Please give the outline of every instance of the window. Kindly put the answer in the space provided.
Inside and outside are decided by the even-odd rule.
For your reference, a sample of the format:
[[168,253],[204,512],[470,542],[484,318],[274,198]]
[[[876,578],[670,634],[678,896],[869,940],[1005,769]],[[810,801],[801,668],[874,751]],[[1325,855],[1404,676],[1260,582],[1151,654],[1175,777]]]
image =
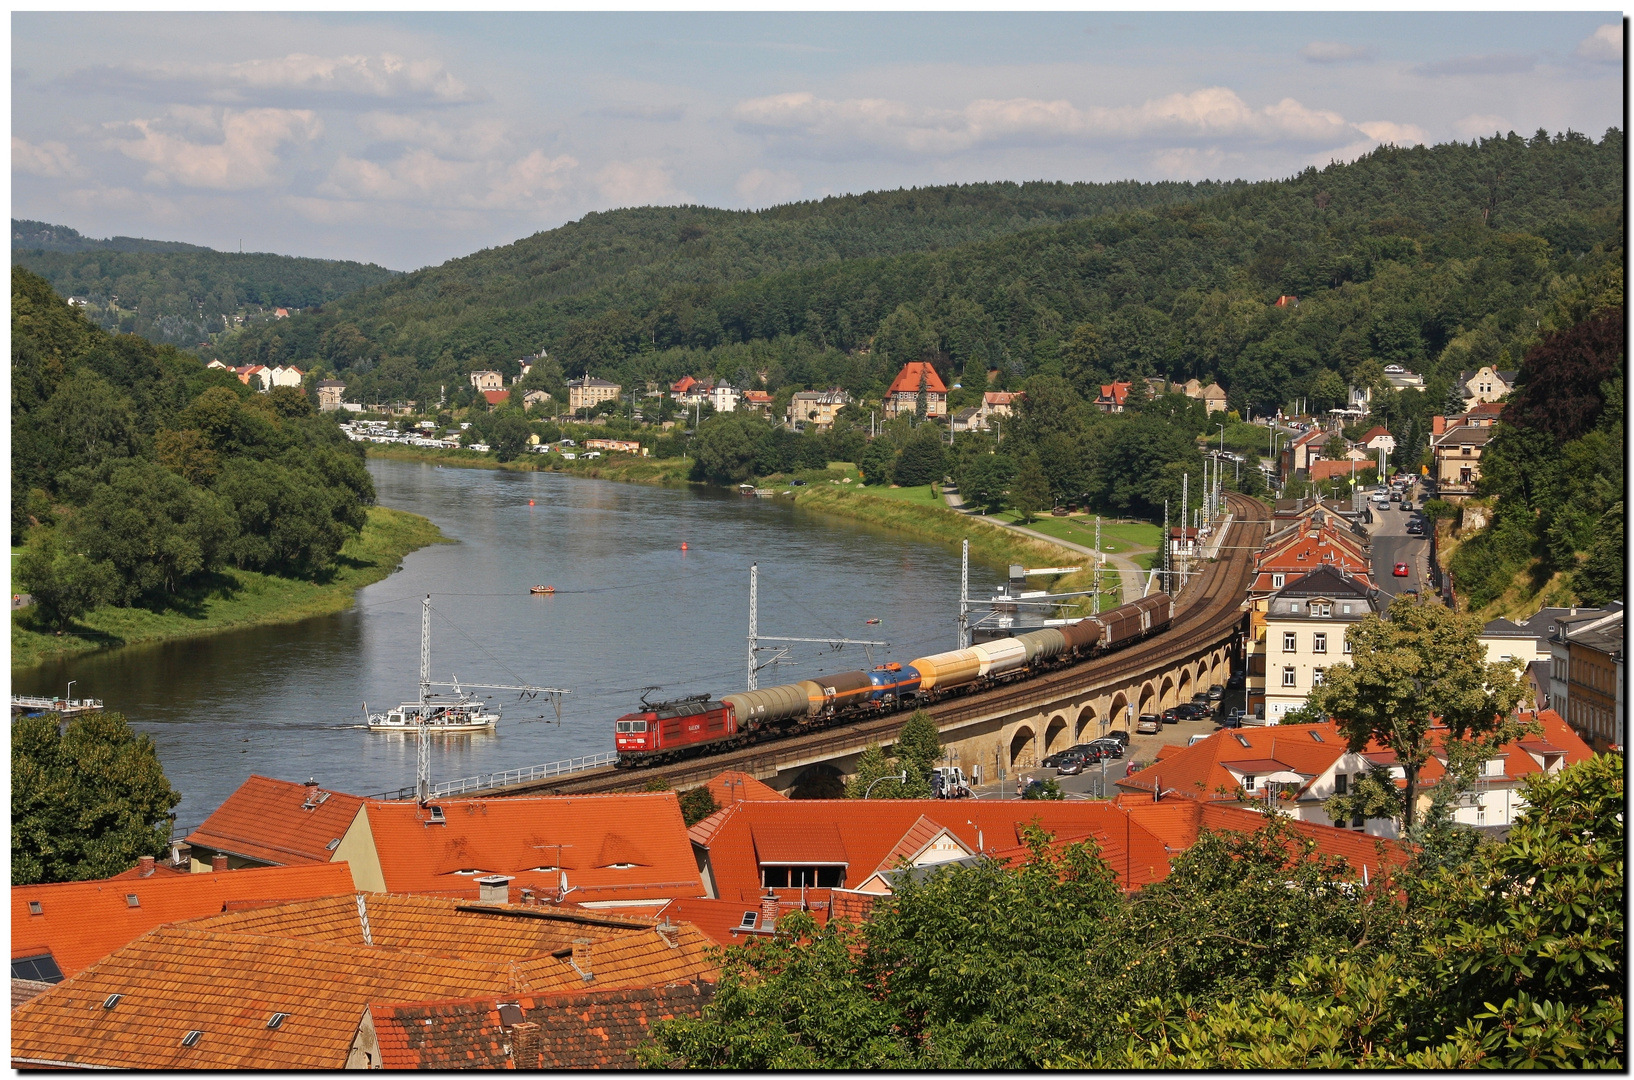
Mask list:
[[1352,820],[1352,828],[1362,829],[1364,825],[1364,820],[1362,815],[1358,814]]
[[1327,636],[1325,632],[1318,632],[1313,635],[1312,647],[1314,653],[1323,654],[1327,653]]
[[1331,616],[1331,605],[1326,603],[1318,604],[1313,602],[1311,606],[1311,614],[1316,617],[1327,617]]
[[102,1007],[106,1010],[113,1009],[122,1000],[123,994],[111,994],[103,1002]]
[[1272,574],[1272,584],[1273,588],[1283,588],[1285,581],[1285,575],[1280,573]]
[[1246,748],[1251,747],[1251,744],[1247,738],[1239,733],[1234,736],[1239,743],[1239,744]]
[[1352,642],[1350,640],[1347,635],[1343,642],[1343,654],[1352,654],[1353,650]]
[[762,866],[762,887],[777,888],[796,888],[804,886],[818,888],[844,888],[845,866]]
[[740,929],[755,929],[758,922],[759,912],[755,911],[746,911],[743,915],[740,925]]
[[1320,732],[1312,730],[1309,733],[1313,741],[1319,743],[1325,743],[1325,740]]
[[1348,782],[1349,778],[1347,774],[1339,773],[1335,775],[1335,794],[1340,795],[1344,795],[1348,793]]
[[1245,790],[1250,791],[1254,791],[1256,787],[1256,777],[1253,775],[1245,775],[1243,785]]
[[1282,687],[1294,687],[1296,684],[1296,669],[1291,666],[1284,666],[1282,674]]
[[635,721],[616,721],[615,724],[616,733],[644,733],[648,730],[647,721],[643,720]]
[[274,1012],[268,1020],[266,1027],[274,1030],[279,1028],[285,1020],[291,1015],[285,1012]]
[[28,907],[30,915],[41,915],[43,912],[43,907],[41,901],[28,901]]
[[136,908],[140,907],[140,902],[137,894],[127,894],[126,899],[127,905],[131,908]]
[[1295,632],[1284,632],[1283,636],[1282,651],[1287,652],[1293,652],[1297,651],[1297,636]]
[[1290,601],[1289,608],[1289,612],[1297,614],[1300,610],[1300,603],[1298,600]]
[[1316,667],[1313,670],[1312,687],[1322,685],[1325,669],[1322,667]]
[[203,1033],[201,1030],[192,1030],[187,1032],[183,1039],[181,1044],[185,1047],[193,1047],[197,1045]]
[[11,963],[12,978],[39,982],[56,983],[62,981],[63,976],[51,953],[47,952],[36,955],[14,958]]
[[1347,615],[1352,613],[1352,605],[1347,603],[1342,605],[1342,613]]

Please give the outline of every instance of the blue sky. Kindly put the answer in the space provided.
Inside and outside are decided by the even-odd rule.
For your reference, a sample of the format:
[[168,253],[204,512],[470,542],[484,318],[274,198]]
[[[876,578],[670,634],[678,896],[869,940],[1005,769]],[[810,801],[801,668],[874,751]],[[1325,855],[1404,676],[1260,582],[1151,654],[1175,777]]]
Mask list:
[[751,208],[845,192],[969,181],[1268,178],[1356,156],[1385,141],[1406,144],[1571,128],[1596,137],[1622,121],[1622,19],[1615,13],[1273,14],[1196,13],[810,14],[13,14],[13,215],[66,224],[92,236],[122,234],[417,267],[508,242],[597,210],[659,202]]

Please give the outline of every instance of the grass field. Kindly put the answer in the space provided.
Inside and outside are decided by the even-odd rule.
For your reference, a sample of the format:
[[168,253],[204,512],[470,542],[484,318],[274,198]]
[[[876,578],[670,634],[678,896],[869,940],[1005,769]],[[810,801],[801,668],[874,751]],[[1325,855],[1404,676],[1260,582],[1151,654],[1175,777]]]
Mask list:
[[[1139,549],[1156,548],[1160,542],[1161,526],[1139,522],[1115,524],[1103,519],[1101,531],[1101,550],[1116,555]],[[1093,547],[1095,540],[1094,518],[1090,516],[1056,517],[1047,514],[1035,518],[1027,527],[1054,537],[1087,547]],[[1019,523],[1021,517],[1012,510],[994,516],[1010,523]]]
[[435,525],[420,516],[376,506],[370,509],[364,530],[345,544],[331,574],[323,581],[289,579],[242,570],[223,570],[214,586],[195,595],[179,597],[177,606],[160,611],[137,608],[103,607],[89,613],[60,635],[35,630],[28,609],[12,613],[11,659],[13,671],[70,654],[127,645],[151,643],[264,624],[289,622],[346,609],[357,589],[388,576],[408,553],[431,544],[447,542]]

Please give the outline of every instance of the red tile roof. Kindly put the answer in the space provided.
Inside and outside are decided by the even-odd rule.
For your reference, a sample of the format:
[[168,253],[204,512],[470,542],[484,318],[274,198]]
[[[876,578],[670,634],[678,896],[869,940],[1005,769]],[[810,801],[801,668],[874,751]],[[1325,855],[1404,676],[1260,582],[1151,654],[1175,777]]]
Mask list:
[[[160,925],[220,913],[229,904],[251,901],[274,903],[351,893],[353,885],[349,867],[345,863],[259,868],[212,873],[157,875],[144,879],[117,879],[13,887],[11,891],[13,957],[50,952],[64,976],[72,976]],[[30,903],[39,903],[41,914],[31,914]],[[128,897],[136,896],[138,906],[131,906]]]
[[506,390],[485,390],[481,392],[490,406],[497,406],[503,404],[509,400],[510,396],[510,391]]
[[329,845],[343,837],[364,799],[316,787],[252,775],[187,838],[190,845],[229,853],[253,861],[276,865],[328,863],[333,852]]
[[1205,801],[1235,797],[1242,787],[1227,765],[1237,766],[1238,772],[1262,774],[1288,769],[1314,779],[1331,768],[1348,749],[1346,741],[1331,721],[1326,724],[1255,727],[1220,730],[1196,744],[1176,751],[1141,771],[1116,781],[1117,787],[1126,792],[1152,792],[1160,782],[1164,792]]
[[1128,391],[1132,384],[1128,382],[1116,382],[1101,385],[1099,397],[1097,399],[1097,404],[1112,404],[1120,406],[1124,405]]
[[922,376],[927,393],[947,394],[947,388],[936,371],[933,365],[927,362],[918,361],[906,363],[887,391],[887,395],[902,393],[915,393],[919,392]]
[[739,801],[779,800],[786,799],[784,795],[746,773],[735,770],[727,770],[712,778],[705,785],[710,789],[717,805],[723,807]]
[[[703,898],[686,898],[672,901],[661,910],[660,917],[671,921],[691,924],[719,945],[741,944],[755,936],[732,932],[742,929],[745,914],[756,913],[758,928],[763,901],[751,900],[722,900]],[[830,890],[809,890],[810,895],[817,896],[816,900],[808,904],[808,912],[821,925],[827,921],[828,909],[820,897]],[[779,900],[779,916],[801,908],[801,903],[797,900]]]
[[1362,437],[1360,441],[1365,444],[1371,442],[1376,438],[1381,437],[1392,438],[1391,433],[1384,426],[1375,426],[1366,432]]
[[1375,463],[1356,460],[1328,460],[1324,459],[1311,462],[1308,472],[1309,481],[1318,482],[1336,478],[1347,479],[1353,475],[1375,468]]
[[437,1001],[370,1004],[369,1012],[379,1051],[379,1067],[385,1069],[425,1069],[432,1070],[513,1068],[508,1037],[501,1025],[497,999],[458,999]]
[[521,1002],[527,1021],[539,1024],[538,1060],[518,1062],[518,1067],[557,1070],[604,1069],[635,1069],[634,1049],[650,1041],[652,1024],[682,1016],[698,1018],[714,990],[711,984],[689,981],[669,985],[609,991],[578,992],[535,996]]
[[409,893],[444,891],[476,895],[475,877],[494,873],[513,876],[512,893],[524,887],[554,893],[565,872],[573,901],[583,904],[636,900],[659,902],[679,896],[702,896],[704,891],[674,792],[644,794],[525,797],[442,801],[443,824],[430,824],[426,810],[413,802],[370,802],[365,811],[387,891]]
[[[1119,803],[1136,821],[1161,835],[1164,843],[1178,854],[1194,845],[1205,828],[1215,832],[1255,832],[1267,824],[1267,817],[1258,811],[1237,806],[1186,799],[1166,799],[1155,804],[1138,796],[1119,798]],[[1405,865],[1406,857],[1398,844],[1361,833],[1285,817],[1283,821],[1316,845],[1316,850],[1324,855],[1343,858],[1355,876],[1360,877],[1365,866],[1369,877],[1377,877],[1382,871]]]

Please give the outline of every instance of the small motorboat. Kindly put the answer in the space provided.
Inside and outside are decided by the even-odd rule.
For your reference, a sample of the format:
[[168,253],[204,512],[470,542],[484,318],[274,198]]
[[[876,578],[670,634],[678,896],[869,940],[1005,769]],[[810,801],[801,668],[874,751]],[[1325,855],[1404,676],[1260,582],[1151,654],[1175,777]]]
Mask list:
[[554,586],[544,585],[534,585],[529,590],[531,594],[540,595],[545,595],[554,594],[556,590]]
[[879,625],[882,620],[877,618],[866,620],[866,625]]

